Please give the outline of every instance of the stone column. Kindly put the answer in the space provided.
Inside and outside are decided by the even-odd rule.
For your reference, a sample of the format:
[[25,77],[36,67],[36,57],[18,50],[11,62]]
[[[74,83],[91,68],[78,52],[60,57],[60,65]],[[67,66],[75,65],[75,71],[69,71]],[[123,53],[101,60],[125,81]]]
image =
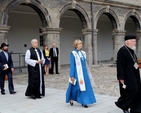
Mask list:
[[141,30],[137,30],[136,32],[137,40],[136,44],[137,46],[137,52],[136,50],[138,58],[141,58]]
[[10,28],[10,26],[0,26],[0,44],[3,43],[8,43],[8,31]]
[[[52,47],[52,43],[56,43],[56,45],[59,49],[59,52],[60,52],[60,32],[62,28],[43,28],[42,31],[44,38],[44,44],[48,45],[49,49],[50,48]],[[58,69],[58,71],[61,71],[60,57],[61,56],[60,53],[59,53]]]
[[114,54],[113,52],[114,56],[114,63],[117,59],[117,53],[119,49],[123,46],[125,41],[124,40],[125,35],[126,31],[122,30],[114,30],[113,33],[113,44]]
[[98,49],[97,43],[97,39],[98,29],[94,29],[94,41],[93,39],[94,43],[93,41],[94,46],[93,44],[94,50],[94,58],[93,56],[94,60],[94,65],[97,65],[98,63],[98,54],[97,47]]
[[92,32],[91,29],[82,29],[82,33],[84,38],[83,43],[84,45],[83,46],[85,53],[86,51],[87,62],[90,68],[92,65],[92,45],[91,40],[92,42],[92,35],[91,37]]

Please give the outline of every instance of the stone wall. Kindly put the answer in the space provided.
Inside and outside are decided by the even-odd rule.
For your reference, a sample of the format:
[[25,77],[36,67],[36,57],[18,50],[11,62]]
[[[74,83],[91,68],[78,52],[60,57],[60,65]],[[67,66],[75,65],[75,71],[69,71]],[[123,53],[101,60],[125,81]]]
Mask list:
[[[43,32],[45,36],[45,43],[52,42],[56,42],[57,46],[61,45],[60,44],[60,30],[61,32],[60,23],[60,19],[64,12],[65,12],[69,9],[75,12],[79,17],[83,25],[83,29],[86,29],[86,32],[84,33],[83,34],[86,39],[85,48],[87,53],[89,54],[88,59],[89,57],[89,63],[93,62],[92,61],[92,47],[88,47],[89,45],[91,46],[90,41],[91,43],[91,33],[92,23],[91,18],[92,20],[91,11],[91,4],[92,0],[76,0],[77,2],[74,6],[73,8],[72,5],[72,0],[16,0],[0,0],[0,29],[1,35],[0,37],[2,41],[6,40],[7,35],[9,27],[4,27],[6,26],[8,21],[9,11],[7,11],[3,12],[11,1],[13,1],[8,10],[10,10],[21,3],[24,3],[24,5],[28,5],[33,7],[42,19],[42,22],[46,21],[49,24],[43,26]],[[102,14],[106,14],[109,18],[111,21],[114,28],[115,42],[116,46],[114,51],[117,52],[117,51],[122,44],[122,40],[125,34],[124,28],[126,21],[128,17],[132,17],[138,30],[140,29],[141,23],[141,13],[140,8],[141,0],[94,0],[94,29],[98,29],[96,25],[99,19],[99,18]],[[95,55],[95,62],[97,58],[97,49],[98,48],[94,47]],[[95,40],[94,42],[97,47],[97,42],[96,44],[97,38],[97,31],[95,34]],[[140,31],[138,35],[139,36],[141,37],[140,33]],[[53,38],[48,38],[51,37]],[[141,45],[141,44],[137,44],[140,45]]]

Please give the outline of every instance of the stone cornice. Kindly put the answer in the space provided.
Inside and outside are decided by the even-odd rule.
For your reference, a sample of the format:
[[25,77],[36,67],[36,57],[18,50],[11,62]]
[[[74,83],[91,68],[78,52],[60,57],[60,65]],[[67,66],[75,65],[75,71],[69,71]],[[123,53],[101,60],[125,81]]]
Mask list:
[[130,4],[121,2],[114,1],[102,0],[94,0],[94,4],[107,5],[113,6],[116,7],[129,8],[133,9],[133,8],[137,10],[141,10],[141,6],[139,5]]
[[9,30],[11,26],[0,26],[0,32],[8,32],[8,30]]
[[118,34],[125,34],[126,32],[126,30],[113,30],[113,35]]
[[94,29],[94,34],[98,34],[99,29],[98,31],[98,29]]
[[92,33],[92,29],[82,29],[82,33],[83,35],[90,34]]
[[[126,8],[131,9],[141,10],[141,8],[140,4],[138,5],[132,4],[127,2],[127,3],[122,2],[118,1],[106,0],[92,0],[94,1],[94,5],[97,4],[104,5],[108,5],[116,7]],[[79,3],[80,2],[85,2],[90,3],[93,1],[91,0],[75,0]]]
[[141,30],[137,30],[136,33],[136,34],[141,33]]
[[42,32],[43,36],[45,34],[60,34],[60,30],[61,32],[62,28],[50,28],[46,27],[48,28],[42,28]]

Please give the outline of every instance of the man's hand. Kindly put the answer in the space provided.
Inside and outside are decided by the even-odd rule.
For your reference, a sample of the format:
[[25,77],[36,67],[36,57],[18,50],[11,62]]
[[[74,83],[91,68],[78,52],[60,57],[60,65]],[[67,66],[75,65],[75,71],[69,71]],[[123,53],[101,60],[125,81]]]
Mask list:
[[2,70],[7,70],[9,68],[6,67]]
[[37,60],[36,63],[39,64],[40,64],[40,60]]
[[11,71],[14,72],[14,68],[11,68]]
[[124,80],[118,80],[123,84],[124,84]]
[[126,89],[126,85],[124,84],[124,80],[118,80],[121,82],[122,86],[122,88]]
[[36,61],[37,64],[39,64],[43,63],[43,60],[40,60]]
[[44,60],[42,59],[41,59],[40,62],[42,65]]

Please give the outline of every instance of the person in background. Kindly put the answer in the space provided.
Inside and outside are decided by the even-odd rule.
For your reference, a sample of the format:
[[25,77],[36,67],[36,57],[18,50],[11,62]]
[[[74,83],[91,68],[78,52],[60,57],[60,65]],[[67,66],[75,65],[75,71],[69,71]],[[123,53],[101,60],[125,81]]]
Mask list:
[[38,43],[37,39],[32,39],[31,41],[31,45],[32,47],[26,51],[25,57],[25,61],[28,65],[28,85],[26,91],[25,96],[29,96],[34,99],[39,98],[41,98],[41,96],[45,96],[45,87],[44,80],[43,71],[44,57],[42,52],[38,47]]
[[0,52],[0,71],[1,69],[0,82],[1,94],[4,95],[5,95],[5,91],[4,87],[5,77],[7,74],[8,78],[8,85],[10,94],[14,94],[17,92],[14,91],[13,78],[12,74],[14,71],[13,61],[12,58],[11,53],[8,52],[8,46],[10,45],[3,43],[2,43],[0,48],[3,50]]
[[49,46],[45,45],[43,47],[43,53],[45,60],[44,67],[45,75],[49,75],[49,69],[50,59],[48,47]]
[[[93,90],[88,71],[88,67],[86,61],[86,54],[83,50],[82,52],[82,41],[80,40],[75,40],[74,43],[74,47],[75,49],[71,52],[70,57],[70,78],[69,76],[70,81],[66,94],[66,103],[70,102],[70,105],[73,106],[73,101],[77,101],[78,103],[83,104],[81,105],[85,108],[88,108],[88,104],[92,104],[96,102],[95,96]],[[75,80],[76,82],[74,85]]]
[[60,74],[58,71],[58,61],[59,49],[57,48],[55,42],[54,44],[53,42],[52,47],[50,50],[50,55],[49,55],[51,59],[51,72],[52,70],[51,74],[54,74],[54,65],[55,63],[56,70],[56,74]]

